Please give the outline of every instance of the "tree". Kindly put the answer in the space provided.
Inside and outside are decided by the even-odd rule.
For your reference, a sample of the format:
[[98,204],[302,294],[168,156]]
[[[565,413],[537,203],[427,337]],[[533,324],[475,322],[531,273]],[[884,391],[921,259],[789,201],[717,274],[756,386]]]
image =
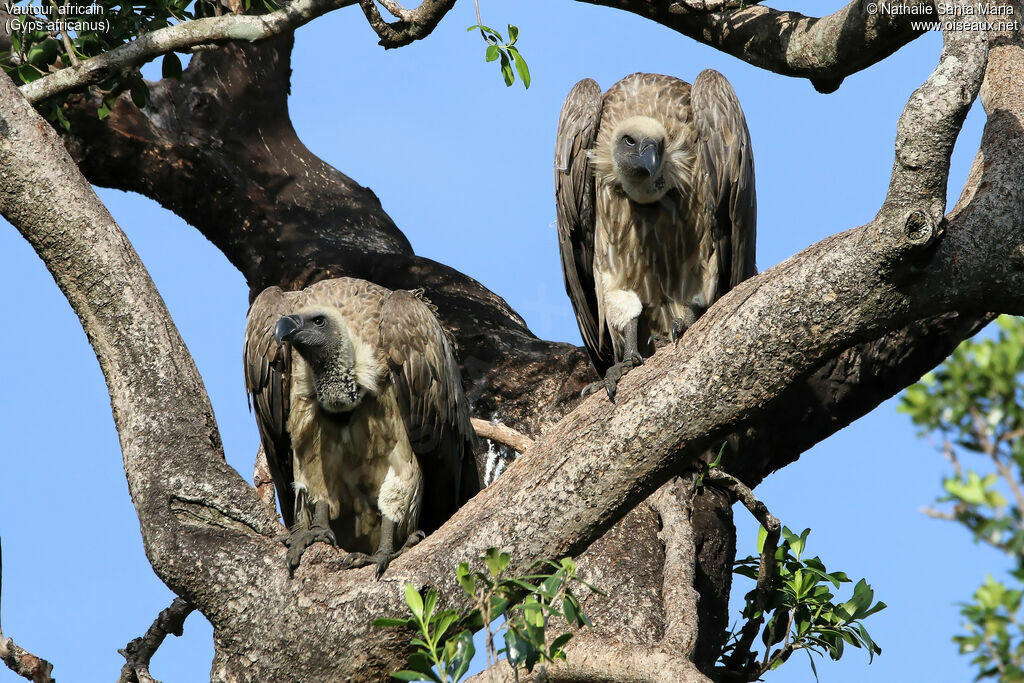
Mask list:
[[[1019,195],[1019,93],[1010,74],[1020,58],[1019,35],[993,36],[986,65],[985,35],[950,30],[940,65],[901,116],[890,194],[873,222],[824,241],[751,281],[715,306],[676,348],[661,354],[632,376],[616,406],[592,398],[576,408],[578,390],[590,377],[584,354],[574,347],[537,341],[501,299],[455,271],[415,255],[371,193],[314,157],[295,137],[285,111],[290,36],[199,52],[179,81],[167,80],[150,89],[150,106],[140,111],[123,96],[102,122],[94,116],[98,102],[77,97],[66,112],[72,131],[63,137],[89,181],[156,197],[207,236],[245,276],[253,293],[271,284],[295,287],[334,273],[366,277],[391,287],[424,286],[459,341],[477,416],[494,416],[537,438],[525,457],[421,547],[390,569],[394,578],[458,595],[449,561],[476,557],[489,545],[504,547],[525,570],[533,559],[589,551],[581,566],[607,567],[614,556],[619,570],[635,577],[606,608],[611,616],[643,611],[643,623],[572,641],[567,676],[655,679],[672,671],[678,680],[703,680],[720,642],[734,548],[727,496],[710,489],[690,506],[671,488],[646,505],[637,505],[728,437],[724,468],[751,486],[917,378],[980,325],[989,310],[1017,311]],[[400,638],[370,630],[370,619],[400,612],[401,592],[336,569],[337,560],[325,549],[300,586],[286,580],[274,521],[234,470],[225,465],[203,388],[147,277],[59,144],[6,82],[0,109],[1,212],[31,241],[80,314],[108,378],[130,485],[150,561],[159,577],[209,617],[216,627],[214,677],[273,678],[361,675],[372,679],[401,663]],[[836,89],[844,77],[890,54],[918,34],[903,15],[868,16],[857,3],[818,21],[756,7],[687,15],[647,3],[615,3],[774,71],[809,78],[821,90]],[[987,67],[984,163],[976,165],[960,204],[943,219],[948,153]],[[451,3],[428,3],[391,29],[370,16],[386,45],[426,34]],[[294,4],[277,25],[288,24],[303,6]],[[622,569],[622,544],[630,546],[630,568]],[[315,598],[309,607],[296,598],[297,590]],[[659,544],[657,516],[667,523]],[[42,93],[44,78],[26,89]],[[786,35],[786,49],[769,38]]]
[[[925,433],[941,435],[940,449],[953,466],[953,474],[942,481],[946,493],[938,502],[952,503],[952,509],[925,509],[930,516],[957,522],[971,532],[975,540],[1003,552],[1013,561],[1010,586],[989,576],[968,602],[961,605],[965,632],[954,637],[962,653],[973,655],[972,662],[979,670],[978,679],[993,678],[1006,683],[1024,678],[1024,644],[1019,614],[1024,593],[1020,586],[1023,574],[1021,550],[1024,546],[1024,530],[1021,525],[1024,496],[1021,465],[1024,460],[1020,374],[1024,371],[1024,324],[1021,319],[1004,316],[998,319],[999,329],[995,339],[964,341],[936,371],[927,375],[903,394],[901,408]],[[971,453],[984,459],[977,465]]]

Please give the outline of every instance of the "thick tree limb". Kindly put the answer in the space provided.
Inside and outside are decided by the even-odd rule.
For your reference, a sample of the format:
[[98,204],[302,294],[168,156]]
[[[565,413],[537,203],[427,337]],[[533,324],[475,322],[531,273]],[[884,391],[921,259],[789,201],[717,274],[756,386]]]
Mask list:
[[[235,574],[257,570],[241,561],[258,549],[252,541],[272,535],[278,527],[236,472],[224,462],[219,434],[202,382],[152,282],[132,248],[86,180],[79,173],[52,129],[40,119],[9,79],[0,79],[0,213],[21,231],[47,265],[80,318],[107,379],[130,491],[139,516],[146,553],[160,577],[186,597],[206,589],[205,600],[234,581],[223,582],[216,562],[181,561],[183,555],[204,556],[213,538],[224,552],[239,553]],[[174,457],[168,457],[167,448],[175,448]]]
[[[910,20],[932,18],[913,14],[868,14],[859,0],[824,18],[810,18],[795,12],[784,12],[736,0],[720,0],[665,3],[648,0],[578,0],[622,9],[643,16],[758,66],[782,74],[809,78],[818,90],[829,93],[837,89],[845,77],[883,59],[923,32],[911,29]],[[296,0],[273,12],[262,15],[233,14],[194,20],[139,36],[136,40],[103,54],[65,68],[21,87],[25,97],[34,103],[108,79],[111,75],[130,70],[166,53],[230,41],[258,41],[290,31],[330,11],[353,4],[356,0]],[[385,5],[398,21],[388,23],[382,18],[374,0],[357,0],[384,48],[397,48],[426,37],[454,5],[456,0],[426,0],[411,11],[391,2]],[[922,0],[908,4],[927,5]]]
[[[757,6],[711,14],[697,14],[679,9],[678,3],[655,0],[577,0],[583,2],[616,8],[643,16],[758,67],[784,75],[808,78],[819,92],[828,93],[835,91],[846,77],[885,58],[924,32],[911,27],[911,20],[934,19],[936,15],[889,14],[882,12],[868,14],[864,1],[853,0],[845,7],[822,18],[808,17],[798,13]],[[929,0],[909,0],[905,5],[930,6]]]
[[117,683],[155,683],[149,672],[150,660],[169,633],[181,637],[185,620],[196,608],[181,598],[175,598],[169,607],[162,611],[144,635],[129,642],[124,649],[118,650],[126,660]]
[[34,103],[93,84],[102,82],[111,76],[140,66],[161,55],[174,51],[183,52],[200,45],[216,44],[228,41],[257,41],[287,32],[333,10],[353,4],[355,0],[294,0],[284,4],[281,9],[262,15],[245,15],[237,14],[197,19],[140,35],[131,42],[85,61],[65,68],[22,86],[21,90],[26,99]]
[[[53,683],[52,672],[53,664],[25,650],[16,644],[13,640],[4,636],[0,627],[0,658],[13,673],[36,683]],[[0,593],[2,593],[2,552],[0,552]]]

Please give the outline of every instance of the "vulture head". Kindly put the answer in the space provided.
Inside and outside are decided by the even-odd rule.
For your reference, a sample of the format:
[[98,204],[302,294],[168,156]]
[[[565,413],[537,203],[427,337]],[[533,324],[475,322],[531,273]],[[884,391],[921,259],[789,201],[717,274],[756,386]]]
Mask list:
[[317,401],[324,410],[333,413],[346,413],[357,407],[367,392],[377,393],[376,366],[370,349],[360,339],[353,339],[348,326],[337,309],[327,306],[318,306],[303,309],[291,315],[281,317],[275,325],[274,336],[278,344],[288,342],[307,364],[312,372]]
[[663,170],[667,133],[663,125],[654,119],[646,116],[633,116],[621,122],[613,131],[611,153],[614,172],[621,183],[623,189],[630,198],[639,203],[652,203],[661,199],[667,191],[668,187]]

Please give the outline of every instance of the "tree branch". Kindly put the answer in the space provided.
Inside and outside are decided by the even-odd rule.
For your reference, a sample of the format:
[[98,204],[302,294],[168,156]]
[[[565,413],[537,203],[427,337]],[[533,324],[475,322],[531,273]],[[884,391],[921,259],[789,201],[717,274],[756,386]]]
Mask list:
[[[14,643],[13,639],[6,638],[0,627],[0,658],[7,666],[14,673],[36,683],[54,683],[51,676],[53,664],[25,650]],[[2,551],[0,551],[0,594],[2,594]]]
[[[752,660],[751,646],[765,619],[765,608],[771,595],[775,589],[778,572],[776,553],[781,532],[781,525],[778,519],[770,513],[766,505],[755,496],[752,490],[733,477],[717,468],[712,468],[705,476],[710,482],[727,490],[742,503],[767,532],[760,555],[760,561],[752,608],[754,614],[741,629],[736,647],[731,654],[725,664],[725,668],[734,673],[744,671],[746,664]],[[756,680],[765,671],[759,670],[745,680]]]
[[695,561],[697,554],[689,504],[680,479],[675,478],[659,489],[649,500],[650,505],[657,513],[661,522],[660,537],[665,546],[665,560],[663,568],[662,598],[665,614],[665,628],[658,645],[663,652],[670,652],[691,659],[699,637],[700,622],[692,616],[700,613],[699,606],[700,596],[696,588]]
[[[617,8],[652,20],[758,67],[784,75],[807,78],[819,92],[830,93],[838,89],[844,78],[887,57],[924,32],[910,28],[912,19],[934,19],[935,15],[868,13],[864,1],[854,0],[842,9],[822,18],[807,17],[799,13],[758,6],[711,14],[695,14],[689,11],[680,11],[679,3],[654,0],[577,0],[581,2]],[[928,0],[910,0],[899,5],[922,7],[932,5]]]
[[185,51],[195,46],[236,40],[252,42],[268,38],[289,31],[333,10],[353,4],[355,0],[295,0],[285,3],[281,9],[262,15],[230,15],[197,19],[140,35],[133,41],[85,61],[65,68],[22,86],[21,91],[27,100],[34,103],[106,80],[113,75],[139,66],[161,55],[174,51]]
[[175,598],[169,607],[162,611],[144,635],[131,641],[119,652],[126,660],[117,683],[155,683],[149,672],[149,665],[152,657],[169,633],[181,637],[185,620],[196,608],[181,598]]
[[533,444],[533,440],[514,429],[506,425],[491,421],[471,417],[471,422],[478,437],[491,440],[509,447],[521,454],[527,451]]
[[455,0],[425,0],[414,10],[407,10],[392,2],[382,3],[398,20],[391,23],[384,21],[377,9],[375,0],[359,0],[359,4],[370,25],[380,38],[379,44],[387,49],[401,47],[428,36],[440,21],[455,4]]
[[75,310],[91,342],[107,381],[130,491],[139,517],[145,549],[157,575],[188,599],[196,589],[204,591],[205,605],[221,588],[238,596],[251,584],[243,571],[226,576],[206,557],[215,538],[220,552],[235,554],[240,567],[275,545],[270,539],[279,528],[235,470],[225,463],[214,415],[198,373],[154,285],[126,237],[68,155],[53,129],[42,120],[9,79],[0,80],[0,211],[34,247]]

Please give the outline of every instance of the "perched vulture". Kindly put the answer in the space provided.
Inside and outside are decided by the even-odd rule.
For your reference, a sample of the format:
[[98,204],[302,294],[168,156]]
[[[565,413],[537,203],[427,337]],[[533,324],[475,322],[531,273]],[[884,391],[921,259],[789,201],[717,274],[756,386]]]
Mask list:
[[298,292],[285,292],[275,286],[263,291],[253,302],[248,314],[244,354],[246,386],[252,397],[261,438],[287,527],[288,566],[294,570],[307,546],[319,540],[339,545],[346,551],[345,566],[376,565],[379,577],[393,558],[443,523],[480,488],[472,448],[473,431],[457,365],[448,339],[429,304],[415,292],[389,290],[366,281],[342,278],[322,281]]
[[692,85],[671,76],[639,73],[625,77],[603,94],[595,80],[578,81],[567,97],[559,118],[555,157],[555,187],[559,243],[565,283],[586,348],[602,380],[586,388],[585,394],[604,387],[613,401],[618,379],[653,351],[652,341],[678,338],[718,297],[755,273],[756,204],[751,143],[740,103],[726,78],[714,70],[704,70]]

